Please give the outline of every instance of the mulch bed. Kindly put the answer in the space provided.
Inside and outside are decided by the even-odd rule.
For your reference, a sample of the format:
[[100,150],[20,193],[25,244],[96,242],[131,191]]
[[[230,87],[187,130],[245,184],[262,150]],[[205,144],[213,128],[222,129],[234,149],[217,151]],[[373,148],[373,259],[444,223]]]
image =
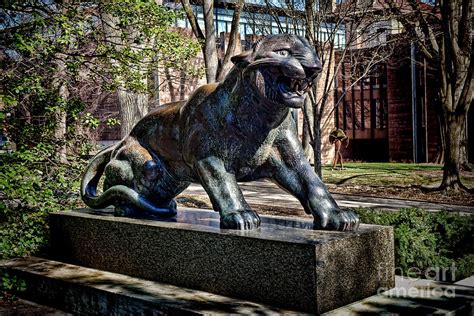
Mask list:
[[351,185],[338,186],[330,185],[329,187],[332,193],[347,194],[353,194],[376,197],[379,198],[393,198],[414,200],[446,204],[459,205],[474,206],[474,194],[463,191],[448,193],[444,193],[439,191],[429,192],[423,192],[422,188],[411,186],[373,186]]

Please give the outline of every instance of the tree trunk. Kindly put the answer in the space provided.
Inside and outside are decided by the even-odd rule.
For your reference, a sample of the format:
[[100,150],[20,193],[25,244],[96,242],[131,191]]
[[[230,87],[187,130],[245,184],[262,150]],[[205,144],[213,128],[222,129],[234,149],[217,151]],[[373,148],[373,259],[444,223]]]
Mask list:
[[160,106],[160,84],[161,86],[159,70],[155,68],[152,72],[150,80],[151,80],[153,88],[153,92],[151,96],[150,95],[149,105],[149,109],[154,109]]
[[440,187],[440,189],[448,191],[457,191],[461,188],[464,188],[460,180],[459,169],[460,171],[461,145],[462,135],[464,131],[464,127],[466,119],[466,115],[460,115],[453,113],[445,113],[445,123],[447,127],[446,132],[444,154],[445,158],[443,170],[443,178]]
[[303,110],[303,133],[302,144],[305,156],[311,164],[314,162],[314,150],[312,146],[313,140],[312,128],[314,124],[314,120],[311,101],[309,97],[305,98],[305,104]]
[[186,73],[183,71],[181,71],[180,74],[180,78],[179,95],[179,99],[180,101],[185,100],[185,96],[186,80]]
[[237,45],[238,41],[240,41],[240,17],[244,4],[244,0],[238,0],[235,6],[232,21],[230,35],[228,46],[226,49],[224,58],[222,62],[222,65],[219,70],[217,77],[217,81],[222,81],[233,66],[233,64],[231,61],[231,57],[236,54],[237,47],[241,45]]
[[204,57],[206,69],[206,78],[208,83],[216,82],[218,67],[218,58],[216,44],[214,22],[214,0],[204,0],[203,5],[204,15],[205,35]]
[[460,159],[460,171],[472,171],[472,169],[469,164],[468,157],[469,143],[468,145],[467,125],[465,124],[464,123],[463,130],[461,137]]
[[[149,105],[149,97],[148,93],[134,91],[130,91],[127,87],[127,83],[125,78],[120,74],[116,74],[116,80],[120,83],[117,89],[117,94],[119,106],[119,113],[121,128],[121,136],[122,138],[128,135],[136,122],[148,113]],[[103,19],[107,22],[104,27],[106,37],[112,41],[118,41],[116,49],[120,51],[125,47],[129,48],[133,38],[133,30],[129,30],[129,33],[122,33],[121,28],[118,27],[118,17],[108,14],[104,14]],[[140,77],[144,87],[148,86],[148,77],[146,65],[147,60],[143,60],[143,63],[138,70],[133,71],[139,71]],[[151,47],[150,46],[150,42],[147,42],[131,48],[133,50]],[[119,64],[119,61],[115,59],[111,59],[112,64]]]
[[234,12],[231,29],[231,35],[228,49],[225,55],[221,69],[219,69],[219,64],[214,24],[214,0],[204,0],[202,5],[204,18],[204,25],[205,29],[203,33],[196,16],[193,11],[191,4],[189,0],[181,0],[181,3],[185,12],[194,34],[203,44],[201,46],[205,64],[206,78],[208,84],[217,81],[222,80],[232,66],[230,60],[237,46],[236,44],[239,38],[239,28],[240,14],[244,4],[244,0],[238,0],[235,4]]
[[54,56],[56,57],[55,62],[56,65],[54,78],[52,83],[57,92],[58,96],[58,101],[57,108],[55,114],[55,124],[54,136],[57,149],[58,160],[62,163],[67,163],[67,151],[66,142],[65,138],[67,130],[66,123],[67,114],[64,108],[64,104],[69,98],[69,92],[67,87],[66,74],[66,64],[64,59],[67,56],[58,53]]
[[446,126],[442,117],[442,109],[439,108],[437,114],[439,127],[440,139],[440,144],[438,144],[437,153],[432,162],[438,164],[443,164],[444,162],[444,151],[446,147],[445,141],[446,139]]
[[144,93],[140,93],[128,91],[124,89],[120,88],[117,93],[118,95],[121,126],[121,136],[122,138],[128,135],[137,121],[147,114],[148,110],[148,94]]
[[321,152],[322,144],[321,121],[321,117],[319,109],[317,102],[313,101],[313,113],[314,117],[313,132],[314,142],[313,146],[314,158],[314,169],[317,175],[322,179],[322,165]]
[[415,40],[420,51],[437,72],[435,84],[439,94],[441,109],[438,114],[440,116],[441,136],[444,140],[443,145],[444,158],[443,177],[442,183],[438,189],[447,191],[452,190],[467,189],[460,181],[459,173],[461,164],[465,161],[465,151],[463,143],[465,139],[464,131],[468,112],[474,96],[472,92],[474,87],[473,77],[474,61],[472,34],[473,12],[471,1],[463,0],[443,0],[435,2],[439,11],[434,15],[426,11],[419,1],[406,1],[413,12],[409,18],[405,13],[407,8],[398,7],[399,1],[385,1],[390,9],[406,29],[412,40]]
[[166,80],[168,87],[169,92],[171,100],[171,102],[175,102],[176,100],[176,96],[175,89],[174,87],[172,78],[168,67],[165,67],[164,69]]

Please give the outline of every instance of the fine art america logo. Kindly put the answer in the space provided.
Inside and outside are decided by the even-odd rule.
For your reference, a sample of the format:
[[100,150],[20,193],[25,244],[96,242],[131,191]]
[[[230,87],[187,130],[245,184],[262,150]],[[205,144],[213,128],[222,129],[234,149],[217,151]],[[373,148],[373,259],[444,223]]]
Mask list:
[[456,267],[454,263],[449,267],[430,267],[425,270],[415,267],[410,268],[404,272],[402,268],[396,267],[393,271],[384,266],[379,266],[378,273],[379,280],[385,280],[390,276],[386,273],[394,273],[402,278],[401,284],[397,284],[397,287],[392,289],[382,287],[378,289],[377,294],[383,294],[388,296],[403,297],[433,298],[435,297],[454,298],[456,294],[454,287],[442,282],[455,282]]

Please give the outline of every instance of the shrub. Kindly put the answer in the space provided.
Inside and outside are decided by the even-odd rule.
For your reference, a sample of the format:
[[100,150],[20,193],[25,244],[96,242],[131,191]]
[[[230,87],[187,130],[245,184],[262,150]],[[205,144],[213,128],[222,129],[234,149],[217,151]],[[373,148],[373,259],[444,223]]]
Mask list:
[[30,255],[39,251],[47,244],[48,234],[47,215],[52,212],[73,207],[78,203],[77,195],[82,167],[86,163],[79,161],[71,161],[67,164],[62,164],[50,159],[50,150],[41,145],[25,151],[19,151],[8,154],[0,154],[0,258],[5,259],[13,257]]
[[401,272],[405,276],[413,276],[413,271],[422,271],[422,277],[424,272],[434,268],[442,268],[449,269],[453,264],[456,268],[455,275],[456,279],[462,279],[470,276],[474,270],[474,254],[472,240],[474,225],[474,217],[445,211],[439,212],[430,212],[419,209],[409,208],[391,212],[359,208],[357,211],[363,223],[394,226],[395,252],[395,264],[397,268],[397,272]]
[[13,293],[20,293],[26,291],[26,285],[25,281],[15,276],[13,276],[6,272],[0,270],[1,281],[0,284],[0,294],[1,292],[0,300],[4,302],[10,302],[14,301],[18,297]]

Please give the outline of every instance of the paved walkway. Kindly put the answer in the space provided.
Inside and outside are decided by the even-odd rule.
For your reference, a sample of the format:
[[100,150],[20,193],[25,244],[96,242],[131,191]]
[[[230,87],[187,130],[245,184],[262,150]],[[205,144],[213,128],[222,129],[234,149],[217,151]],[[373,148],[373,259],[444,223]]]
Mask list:
[[[453,211],[458,211],[464,214],[474,214],[474,206],[465,206],[437,203],[400,199],[384,198],[380,198],[347,194],[340,194],[334,193],[333,196],[336,200],[339,206],[344,207],[356,208],[360,207],[392,210],[407,207],[412,207],[421,208],[430,211],[438,211],[442,210]],[[302,209],[301,204],[292,196],[271,182],[267,181],[257,181],[239,184],[248,203],[258,205],[267,205],[291,208]],[[207,194],[200,184],[193,184],[181,194],[199,196],[207,198]]]

